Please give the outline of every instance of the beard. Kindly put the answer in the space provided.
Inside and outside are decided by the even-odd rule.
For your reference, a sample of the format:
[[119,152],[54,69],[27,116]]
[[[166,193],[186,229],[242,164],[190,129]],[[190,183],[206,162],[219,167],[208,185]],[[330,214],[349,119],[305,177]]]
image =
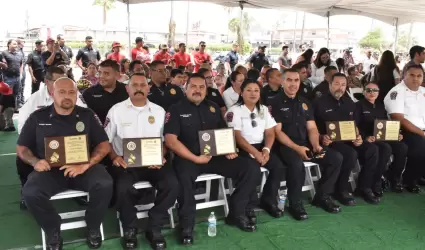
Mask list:
[[60,107],[64,109],[72,109],[74,107],[74,103],[70,100],[68,99],[63,100],[60,104]]

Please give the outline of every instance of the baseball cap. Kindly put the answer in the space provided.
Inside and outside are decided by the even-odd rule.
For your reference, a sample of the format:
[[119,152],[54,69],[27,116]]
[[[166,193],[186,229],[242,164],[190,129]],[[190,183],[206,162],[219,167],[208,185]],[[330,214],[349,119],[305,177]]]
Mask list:
[[161,44],[160,49],[161,47],[161,51],[162,50],[168,49],[168,48],[167,44]]
[[13,93],[13,89],[12,88],[11,89],[9,85],[2,81],[0,83],[0,94],[5,95],[11,95]]
[[135,43],[143,42],[143,38],[142,37],[138,37],[135,39]]
[[53,43],[56,41],[52,38],[48,38],[46,41],[46,44]]
[[121,44],[118,42],[113,42],[112,47],[113,48],[117,47],[121,47]]
[[259,46],[258,49],[263,49],[263,50],[267,48],[267,46]]

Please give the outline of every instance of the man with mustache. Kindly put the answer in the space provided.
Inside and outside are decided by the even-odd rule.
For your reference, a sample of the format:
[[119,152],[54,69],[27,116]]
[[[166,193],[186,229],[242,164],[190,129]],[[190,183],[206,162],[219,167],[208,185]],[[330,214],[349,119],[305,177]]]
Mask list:
[[[117,202],[116,206],[119,213],[124,231],[123,249],[137,249],[137,210],[134,206],[134,194],[135,190],[133,186],[136,182],[143,181],[149,181],[157,191],[154,207],[149,210],[149,222],[146,234],[145,234],[153,249],[166,249],[166,241],[161,233],[161,228],[168,217],[168,209],[174,205],[178,192],[179,186],[173,170],[170,165],[128,168],[128,163],[123,158],[123,139],[128,138],[136,138],[159,137],[163,138],[163,130],[165,114],[164,109],[148,100],[147,97],[150,87],[144,74],[140,73],[135,73],[130,78],[129,83],[126,88],[130,98],[113,106],[109,112],[105,124],[105,129],[112,147],[109,157],[113,163],[114,167],[120,171],[116,186]],[[163,151],[164,157],[167,151],[164,146]],[[166,163],[165,158],[162,162]]]
[[166,80],[167,74],[167,70],[165,65],[163,61],[156,60],[149,65],[150,69],[151,83],[150,81],[151,87],[148,96],[148,100],[162,107],[166,112],[170,106],[178,102],[184,98],[184,94],[182,90],[177,86],[172,84],[168,84]]
[[246,209],[252,193],[256,191],[256,186],[259,182],[261,177],[260,168],[255,164],[250,164],[250,160],[244,160],[235,153],[222,156],[216,156],[212,157],[201,154],[198,132],[204,130],[218,129],[227,127],[219,108],[217,104],[205,99],[207,91],[207,85],[204,76],[196,73],[189,78],[187,85],[186,97],[180,102],[172,106],[165,116],[165,122],[164,133],[166,146],[176,154],[174,161],[175,170],[182,189],[177,199],[179,204],[180,240],[183,245],[193,245],[193,229],[195,222],[196,207],[195,194],[195,181],[198,176],[204,173],[218,174],[236,180],[236,188],[230,199],[229,206],[230,212],[226,219],[226,224],[238,226],[242,231],[253,232],[256,230],[256,225],[250,221],[246,215]]
[[276,132],[276,139],[279,143],[277,149],[282,162],[287,166],[287,182],[289,202],[289,213],[298,220],[304,220],[308,218],[301,199],[302,188],[305,180],[305,167],[303,161],[310,161],[318,163],[321,166],[322,174],[313,203],[317,206],[322,208],[329,213],[336,213],[340,212],[340,207],[335,204],[331,196],[334,192],[335,184],[339,174],[342,161],[342,156],[336,151],[329,149],[323,155],[323,149],[319,141],[319,135],[310,103],[304,96],[299,94],[299,90],[301,83],[301,78],[298,70],[293,68],[285,70],[283,84],[283,92],[279,93],[277,97],[269,108],[277,123]]
[[318,98],[316,98],[313,104],[315,120],[320,134],[320,139],[323,146],[328,147],[340,153],[343,157],[343,161],[337,183],[335,189],[334,198],[344,205],[349,206],[355,205],[355,201],[348,189],[348,182],[351,172],[357,163],[357,157],[362,165],[362,169],[360,173],[356,192],[367,202],[373,204],[379,203],[380,199],[376,197],[372,190],[374,176],[378,161],[378,150],[377,146],[368,142],[363,140],[356,126],[356,139],[353,141],[334,141],[327,135],[326,122],[336,121],[354,121],[355,104],[350,98],[345,95],[347,84],[347,77],[341,73],[337,73],[333,75],[329,84],[329,92]]
[[[99,248],[102,243],[100,226],[107,211],[112,192],[112,180],[106,171],[104,166],[98,163],[111,151],[107,136],[95,114],[89,109],[77,106],[76,103],[78,90],[75,82],[68,78],[64,77],[57,79],[53,85],[53,104],[38,110],[31,114],[23,127],[17,143],[17,155],[27,164],[33,166],[34,170],[29,176],[22,193],[29,211],[35,218],[37,222],[47,235],[47,249],[62,249],[63,241],[60,235],[61,219],[55,210],[50,199],[54,195],[70,188],[89,192],[90,198],[85,216],[88,231],[87,236],[87,243],[90,248]],[[88,143],[89,157],[85,163],[68,165],[64,161],[63,156],[53,157],[53,155],[46,155],[46,146],[51,151],[57,149],[61,146],[60,142],[53,140],[45,146],[45,137],[62,137],[65,136],[77,136],[86,137]],[[57,159],[64,164],[59,167],[53,167]]]

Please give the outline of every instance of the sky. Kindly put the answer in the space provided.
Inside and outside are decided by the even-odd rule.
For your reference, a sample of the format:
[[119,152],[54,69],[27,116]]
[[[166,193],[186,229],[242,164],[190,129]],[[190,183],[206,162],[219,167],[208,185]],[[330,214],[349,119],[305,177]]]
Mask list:
[[[16,11],[2,11],[2,20],[9,20],[15,18],[16,22],[6,22],[10,25],[0,25],[0,34],[6,31],[17,32],[26,29],[26,12],[29,17],[29,28],[38,27],[42,25],[53,26],[73,25],[82,27],[101,28],[103,20],[103,11],[101,7],[92,5],[93,0],[15,0],[11,1],[1,0],[2,9],[12,9]],[[131,29],[143,32],[152,31],[168,32],[168,25],[171,13],[171,1],[162,1],[164,2],[130,5],[130,13]],[[227,32],[228,15],[222,6],[208,3],[191,2],[189,10],[189,30],[195,22],[201,21],[201,29],[224,34]],[[360,38],[369,31],[371,27],[382,27],[387,38],[391,39],[394,33],[394,28],[390,25],[361,16],[332,16],[330,20],[330,28],[352,30]],[[254,20],[262,25],[266,29],[271,29],[278,20],[283,20],[284,28],[292,29],[295,25],[296,12],[291,10],[281,10],[245,9]],[[108,12],[108,26],[112,28],[127,30],[127,12],[125,3],[117,2],[114,9]],[[183,1],[174,2],[174,17],[177,32],[186,32],[188,2]],[[310,14],[306,14],[305,28],[327,28],[326,18]],[[419,32],[425,28],[423,23],[416,23],[413,30],[413,35],[417,37],[420,42],[425,42],[425,33]],[[301,29],[303,12],[298,12],[298,18],[297,27]],[[235,7],[229,17],[239,17],[241,12]],[[409,25],[402,25],[399,30],[409,31]],[[46,12],[47,7],[53,11]]]

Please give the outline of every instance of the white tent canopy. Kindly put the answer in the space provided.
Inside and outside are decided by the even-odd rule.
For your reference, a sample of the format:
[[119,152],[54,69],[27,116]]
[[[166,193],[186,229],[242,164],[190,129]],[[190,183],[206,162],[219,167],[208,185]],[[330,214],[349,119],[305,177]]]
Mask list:
[[[279,0],[251,0],[247,1],[221,0],[206,1],[194,0],[196,2],[206,2],[213,3],[225,6],[238,7],[242,5],[246,8],[292,9],[311,13],[326,17],[334,15],[360,15],[370,17],[390,24],[394,24],[394,20],[398,18],[398,24],[402,24],[416,21],[420,22],[425,20],[425,0],[320,0],[289,0],[285,1]],[[164,1],[146,0],[118,0],[128,4],[133,4],[153,2],[162,2]]]

